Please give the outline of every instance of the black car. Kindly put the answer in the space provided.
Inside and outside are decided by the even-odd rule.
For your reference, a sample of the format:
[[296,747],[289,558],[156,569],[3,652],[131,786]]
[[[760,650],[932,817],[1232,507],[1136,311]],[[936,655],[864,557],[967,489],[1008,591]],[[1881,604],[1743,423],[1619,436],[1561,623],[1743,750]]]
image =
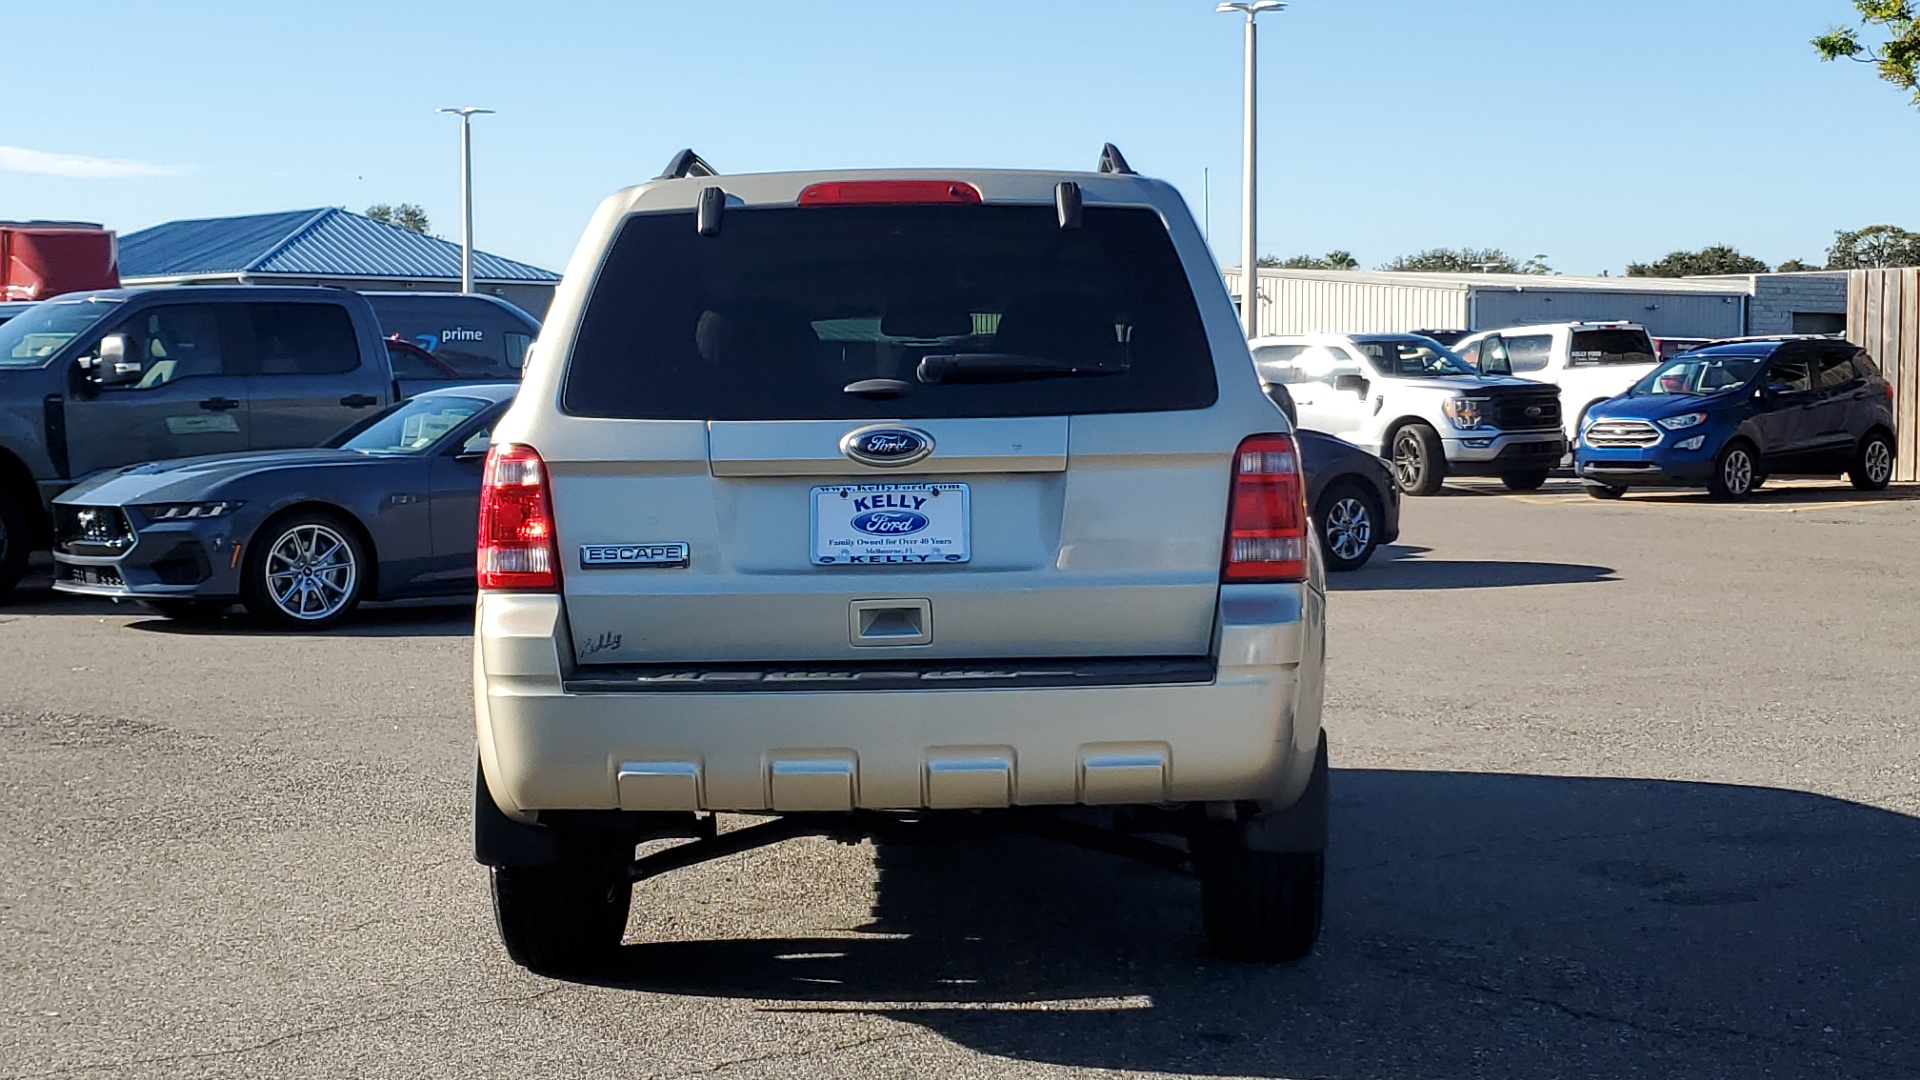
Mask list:
[[346,617],[360,601],[458,595],[472,592],[481,471],[491,428],[518,388],[512,384],[454,386],[417,395],[346,429],[321,448],[226,454],[144,464],[102,472],[71,488],[54,501],[56,590],[133,600],[171,618],[215,615],[236,600],[269,624],[292,628],[322,629]]
[[1363,567],[1380,545],[1394,542],[1399,536],[1400,492],[1386,463],[1372,454],[1332,435],[1297,428],[1297,408],[1284,384],[1264,384],[1268,395],[1296,426],[1295,435],[1308,484],[1307,505],[1331,571],[1350,571]]

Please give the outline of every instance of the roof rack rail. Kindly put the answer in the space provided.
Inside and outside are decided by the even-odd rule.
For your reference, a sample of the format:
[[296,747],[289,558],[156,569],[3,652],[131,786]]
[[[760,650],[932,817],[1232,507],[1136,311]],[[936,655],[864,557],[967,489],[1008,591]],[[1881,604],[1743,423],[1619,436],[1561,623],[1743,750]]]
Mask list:
[[677,153],[670,161],[664,171],[654,179],[659,180],[714,176],[719,175],[715,169],[689,147]]
[[1097,171],[1104,174],[1137,175],[1128,164],[1120,150],[1113,143],[1104,143],[1100,156]]

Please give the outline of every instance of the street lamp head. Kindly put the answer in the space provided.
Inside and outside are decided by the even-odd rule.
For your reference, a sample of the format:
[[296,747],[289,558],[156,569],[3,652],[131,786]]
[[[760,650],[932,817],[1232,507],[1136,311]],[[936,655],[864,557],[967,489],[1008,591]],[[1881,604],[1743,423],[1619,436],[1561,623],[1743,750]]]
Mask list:
[[457,115],[466,118],[480,114],[493,114],[495,110],[469,106],[468,107],[442,108],[435,110],[440,113]]
[[1251,18],[1260,13],[1285,9],[1286,3],[1282,0],[1252,0],[1252,2],[1221,2],[1216,7],[1216,12],[1241,12]]

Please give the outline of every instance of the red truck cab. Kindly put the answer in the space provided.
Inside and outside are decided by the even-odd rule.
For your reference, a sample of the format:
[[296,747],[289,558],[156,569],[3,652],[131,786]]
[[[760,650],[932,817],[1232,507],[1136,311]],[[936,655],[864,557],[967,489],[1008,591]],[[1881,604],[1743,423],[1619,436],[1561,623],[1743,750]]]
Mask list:
[[62,293],[119,287],[117,236],[111,231],[90,223],[37,221],[33,222],[0,222],[0,301],[39,301]]

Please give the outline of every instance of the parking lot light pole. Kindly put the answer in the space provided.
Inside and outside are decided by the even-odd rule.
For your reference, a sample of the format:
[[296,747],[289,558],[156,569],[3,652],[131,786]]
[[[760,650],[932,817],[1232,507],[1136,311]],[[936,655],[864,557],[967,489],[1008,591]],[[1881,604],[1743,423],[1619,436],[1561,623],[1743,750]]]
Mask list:
[[1258,285],[1256,166],[1256,16],[1262,12],[1282,10],[1287,5],[1281,0],[1253,0],[1253,2],[1222,2],[1217,5],[1216,12],[1242,12],[1245,16],[1242,249],[1241,272],[1243,326],[1248,337],[1253,338],[1259,334],[1258,309],[1259,298]]
[[454,108],[441,108],[437,112],[459,116],[461,120],[461,165],[463,244],[461,266],[461,293],[474,293],[473,252],[473,215],[472,210],[473,194],[471,164],[471,117],[480,114],[492,114],[494,110],[469,106]]

